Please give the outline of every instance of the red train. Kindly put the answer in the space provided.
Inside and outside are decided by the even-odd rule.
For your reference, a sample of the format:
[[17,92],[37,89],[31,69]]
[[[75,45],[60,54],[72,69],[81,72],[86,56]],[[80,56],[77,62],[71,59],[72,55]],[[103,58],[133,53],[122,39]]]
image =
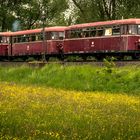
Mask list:
[[[5,45],[5,54],[7,54],[10,59],[15,59],[20,58],[24,60],[29,59],[27,58],[32,57],[36,59],[40,59],[42,58],[42,54],[44,53],[46,54],[46,58],[50,56],[57,56],[60,54],[61,50],[61,46],[63,45],[64,33],[66,27],[48,27],[50,28],[45,28],[43,32],[42,29],[27,30],[10,33],[1,33],[0,35],[2,39],[0,47],[1,46]],[[44,35],[44,41],[43,38],[43,33]],[[5,44],[2,43],[5,42]],[[4,49],[3,50],[4,52]]]
[[99,59],[103,58],[107,56],[114,56],[118,58],[122,58],[125,56],[130,56],[133,58],[140,58],[140,19],[125,19],[123,20],[118,20],[99,22],[82,24],[74,25],[66,27],[50,27],[43,29],[45,30],[39,29],[30,30],[14,32],[0,33],[0,42],[1,40],[0,49],[0,59],[8,59],[6,58],[12,59],[17,58],[28,59],[29,57],[33,57],[36,59],[41,59],[43,54],[45,54],[46,59],[53,56],[63,58],[62,56],[66,57],[72,55],[80,56],[85,59],[89,56],[95,57]]
[[0,60],[7,59],[8,59],[9,54],[8,53],[9,49],[8,51],[10,45],[10,41],[11,33],[9,32],[3,32],[1,33],[0,34]]
[[136,57],[140,55],[140,19],[127,19],[125,20],[119,20],[100,22],[90,23],[75,25],[68,27],[65,32],[66,33],[66,37],[64,41],[64,52],[67,54],[72,54],[85,56],[89,56],[90,55],[95,56],[98,58],[102,58],[109,55],[119,57],[125,56],[125,55],[129,56]]

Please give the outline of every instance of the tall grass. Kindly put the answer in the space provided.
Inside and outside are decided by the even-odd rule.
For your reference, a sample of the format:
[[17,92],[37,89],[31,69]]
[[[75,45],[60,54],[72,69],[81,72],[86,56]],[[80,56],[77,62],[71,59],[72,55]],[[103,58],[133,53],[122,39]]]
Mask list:
[[52,87],[66,89],[70,90],[91,91],[100,91],[129,93],[138,95],[140,92],[140,68],[135,66],[131,67],[116,68],[100,67],[91,66],[87,65],[81,66],[73,66],[57,65],[53,65],[49,64],[42,68],[34,68],[22,66],[23,67],[0,67],[0,81],[4,81],[22,84],[31,85],[36,85],[48,87]]
[[139,140],[140,136],[140,120],[139,122],[140,110],[139,108],[140,104],[139,97],[119,94],[110,94],[106,92],[85,92],[65,91],[56,89],[35,87],[35,86],[18,86],[12,83],[0,83],[0,139],[3,140]]

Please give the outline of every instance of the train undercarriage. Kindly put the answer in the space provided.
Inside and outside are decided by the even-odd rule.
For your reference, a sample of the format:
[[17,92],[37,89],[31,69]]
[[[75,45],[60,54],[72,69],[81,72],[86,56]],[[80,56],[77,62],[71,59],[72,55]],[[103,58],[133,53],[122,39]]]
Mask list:
[[72,53],[62,54],[64,53],[58,54],[47,54],[31,55],[25,55],[9,56],[0,56],[0,61],[27,61],[25,62],[30,61],[103,61],[105,59],[112,59],[112,57],[114,61],[133,60],[140,60],[140,51],[130,51],[126,52],[101,52],[85,53]]

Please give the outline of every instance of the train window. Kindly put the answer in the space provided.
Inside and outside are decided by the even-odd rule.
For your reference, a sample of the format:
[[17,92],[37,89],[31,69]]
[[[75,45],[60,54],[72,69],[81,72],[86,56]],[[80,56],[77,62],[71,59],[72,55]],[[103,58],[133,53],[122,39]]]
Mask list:
[[17,41],[18,43],[23,41],[21,41],[21,36],[17,36]]
[[25,36],[21,36],[20,40],[19,38],[20,42],[26,42],[25,39],[26,41]]
[[13,43],[16,43],[17,41],[17,37],[13,37]]
[[103,36],[104,34],[104,32],[103,28],[98,28],[97,31],[97,36]]
[[53,40],[57,40],[58,38],[58,32],[51,32],[51,39]]
[[69,38],[70,38],[71,34],[71,31],[66,31],[66,36],[64,37]]
[[51,32],[46,32],[46,38],[47,40],[51,40]]
[[75,37],[73,38],[78,38],[82,36],[79,36],[81,32],[79,30],[75,30]]
[[20,42],[28,42],[29,41],[29,37],[26,35],[22,35],[24,36],[21,36]]
[[42,32],[38,34],[38,36],[39,40],[43,40],[43,33]]
[[66,31],[65,33],[66,37],[65,35],[66,38],[70,38],[71,31],[70,33],[70,31]]
[[70,36],[70,38],[75,38],[75,32],[76,31],[72,30]]
[[7,37],[3,36],[1,42],[4,43],[9,43],[10,39],[9,41],[9,37]]
[[82,38],[82,30],[79,30],[77,33],[77,37],[80,38]]
[[89,31],[84,31],[83,33],[83,37],[89,37]]
[[[36,41],[36,37],[34,33],[33,35],[30,36],[31,40],[32,41]],[[29,39],[29,41],[30,41],[30,40]]]
[[0,43],[6,43],[4,42],[5,38],[1,36],[0,39]]
[[37,33],[36,36],[36,41],[39,41],[41,37],[40,38],[40,33]]
[[38,41],[38,36],[39,35],[35,34],[35,40]]
[[128,25],[122,25],[121,28],[121,34],[128,34]]
[[73,38],[79,38],[79,31],[77,29],[75,32],[75,37]]
[[96,27],[95,29],[94,27],[90,29],[90,37],[95,37],[96,35]]
[[63,40],[64,36],[64,32],[59,32],[59,39],[62,40]]
[[38,41],[38,37],[36,33],[35,36],[35,41]]
[[82,37],[89,37],[90,34],[89,29],[90,28],[84,28],[82,31]]
[[10,38],[8,37],[6,37],[6,43],[9,43],[10,42]]
[[112,28],[106,28],[105,31],[105,36],[111,36],[112,34]]
[[12,37],[10,35],[9,40],[10,45],[12,42]]
[[74,38],[78,38],[78,31],[76,29],[74,32]]
[[6,43],[7,43],[7,37],[3,37],[3,42]]
[[4,42],[2,40],[2,36],[0,36],[0,43]]
[[83,33],[82,29],[78,29],[80,30],[73,30],[69,31],[69,36],[70,34],[69,38],[80,38],[84,37],[84,31]]
[[138,34],[140,34],[140,25],[138,25]]
[[96,30],[94,30],[90,32],[90,35],[91,37],[95,37],[96,35]]
[[75,30],[75,37],[73,38],[82,38],[84,33],[83,33],[82,29],[77,29],[79,30]]
[[5,37],[5,43],[9,43],[9,37]]
[[115,35],[120,35],[120,26],[114,26],[112,30],[112,34]]
[[35,35],[38,37],[35,37],[39,40],[37,41],[43,40],[43,36],[42,33],[39,33]]
[[137,34],[137,25],[129,25],[128,28],[128,33],[131,34]]

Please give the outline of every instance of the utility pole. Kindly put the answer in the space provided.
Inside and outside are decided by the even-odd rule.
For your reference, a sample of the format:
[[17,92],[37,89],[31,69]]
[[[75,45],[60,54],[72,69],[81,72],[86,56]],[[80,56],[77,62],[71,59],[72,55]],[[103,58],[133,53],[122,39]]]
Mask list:
[[[45,62],[46,60],[46,55],[47,45],[47,41],[45,33],[45,23],[46,17],[45,12],[43,7],[42,16],[42,61]],[[45,42],[46,40],[46,44]]]

